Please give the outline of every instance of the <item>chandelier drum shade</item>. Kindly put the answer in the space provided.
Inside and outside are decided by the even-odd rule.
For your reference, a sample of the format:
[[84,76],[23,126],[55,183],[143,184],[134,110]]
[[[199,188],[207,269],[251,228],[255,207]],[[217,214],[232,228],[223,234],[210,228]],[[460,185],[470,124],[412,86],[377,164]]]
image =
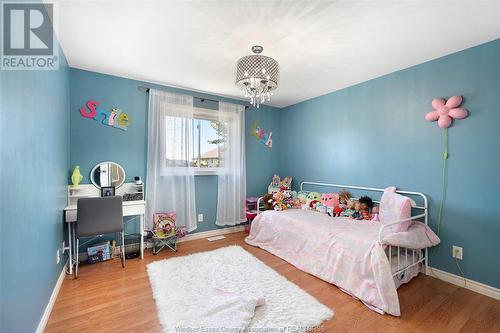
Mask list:
[[259,105],[267,101],[269,101],[273,91],[277,89],[279,82],[279,65],[277,61],[272,58],[265,56],[259,54],[263,51],[263,46],[253,46],[252,49],[253,55],[250,55],[240,58],[237,63],[236,78],[235,84],[244,92],[244,96],[250,99],[250,103],[254,106],[259,107]]

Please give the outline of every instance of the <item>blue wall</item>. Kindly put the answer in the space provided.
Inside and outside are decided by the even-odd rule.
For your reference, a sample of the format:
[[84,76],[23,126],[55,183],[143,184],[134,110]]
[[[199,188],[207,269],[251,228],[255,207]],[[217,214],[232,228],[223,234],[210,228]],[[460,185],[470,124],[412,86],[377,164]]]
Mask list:
[[288,107],[281,111],[281,128],[279,140],[286,143],[281,146],[280,173],[294,176],[296,181],[321,181],[379,187],[394,185],[402,189],[424,192],[430,199],[431,224],[435,229],[440,195],[441,167],[445,132],[437,124],[424,121],[424,115],[432,109],[430,102],[434,97],[460,95],[465,97],[465,107],[470,110],[470,118],[456,121],[450,129],[450,154],[448,176],[448,194],[441,235],[442,243],[436,250],[432,258],[432,266],[459,275],[451,252],[451,245],[458,245],[464,247],[464,259],[461,263],[467,277],[500,288],[500,272],[498,242],[500,238],[500,221],[496,209],[500,185],[499,127],[500,119],[499,101],[500,73],[500,39],[492,42],[400,71]]
[[56,71],[0,71],[0,187],[1,195],[0,206],[1,290],[1,305],[0,332],[34,332],[40,320],[66,259],[61,255],[61,263],[56,265],[56,250],[62,246],[63,236],[63,209],[66,205],[66,191],[69,156],[69,71],[62,50],[60,50],[60,69]]
[[[147,131],[147,114],[148,94],[138,89],[138,86],[150,86],[169,91],[189,94],[198,97],[230,101],[229,99],[156,85],[109,75],[102,74],[71,68],[70,73],[70,117],[71,121],[70,166],[67,171],[68,179],[74,166],[79,165],[84,178],[83,183],[90,183],[89,174],[93,166],[102,161],[110,160],[121,164],[125,169],[127,181],[132,181],[134,176],[141,176],[145,181],[146,175]],[[277,131],[280,124],[280,109],[264,106],[258,109],[250,109],[246,111],[247,194],[258,195],[265,192],[273,174],[277,171],[279,162],[278,140],[274,141],[274,147],[270,150],[250,135],[250,129],[254,121],[259,122],[264,128]],[[204,222],[198,224],[197,232],[218,228],[215,224],[217,192],[217,176],[196,176],[196,185],[197,213],[204,213]],[[130,115],[130,124],[127,132],[105,126],[82,117],[78,111],[90,98],[100,102],[102,107],[108,110],[116,106]],[[127,223],[127,231],[131,231],[133,224]],[[213,106],[205,102],[207,107]],[[245,103],[232,100],[236,103]]]
[[[448,195],[441,235],[442,243],[434,252],[432,259],[433,266],[452,273],[459,274],[451,255],[451,244],[464,247],[464,259],[461,263],[468,278],[494,286],[500,287],[500,268],[492,263],[497,262],[496,242],[500,234],[500,221],[492,212],[500,183],[498,175],[500,159],[497,155],[500,133],[495,127],[500,120],[498,105],[495,100],[500,82],[500,40],[491,42],[288,107],[281,110],[267,107],[246,112],[247,136],[247,186],[249,195],[257,195],[265,191],[273,173],[293,176],[295,185],[304,180],[355,184],[381,187],[395,185],[402,189],[425,192],[430,200],[431,226],[436,227],[437,208],[440,198],[440,175],[445,133],[436,124],[424,121],[424,114],[431,110],[430,102],[434,97],[458,94],[465,96],[465,105],[472,113],[468,119],[456,122],[450,130],[450,155],[448,175],[449,182]],[[136,175],[145,176],[147,95],[137,89],[142,82],[75,69],[70,70],[71,100],[71,168],[79,163],[88,183],[88,174],[93,165],[104,160],[115,160],[125,167],[129,180]],[[82,118],[77,111],[90,98],[98,99],[105,108],[119,107],[131,115],[131,124],[127,133],[104,127]],[[197,232],[215,228],[217,181],[216,176],[197,176],[197,211],[205,215],[205,222],[199,224]],[[254,120],[274,132],[276,146],[271,151],[249,136],[249,129]],[[165,87],[160,88],[172,91],[185,92],[201,97],[211,96]]]

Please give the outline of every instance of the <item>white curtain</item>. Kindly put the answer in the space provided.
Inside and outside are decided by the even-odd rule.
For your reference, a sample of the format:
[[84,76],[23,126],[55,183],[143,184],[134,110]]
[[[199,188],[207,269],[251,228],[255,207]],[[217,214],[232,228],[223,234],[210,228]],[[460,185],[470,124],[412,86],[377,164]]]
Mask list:
[[192,231],[197,228],[196,218],[194,169],[192,163],[194,145],[193,138],[194,129],[193,114],[193,97],[151,89],[149,95],[148,130],[147,167],[146,192],[146,226],[152,228],[152,218],[154,213],[169,212],[175,211],[177,216],[176,226],[185,226],[188,232]]
[[225,125],[226,131],[226,143],[221,146],[220,153],[220,167],[218,173],[218,190],[217,213],[216,224],[220,226],[232,226],[246,221],[245,210],[246,188],[245,142],[245,125],[244,106],[230,103],[219,102],[218,120]]

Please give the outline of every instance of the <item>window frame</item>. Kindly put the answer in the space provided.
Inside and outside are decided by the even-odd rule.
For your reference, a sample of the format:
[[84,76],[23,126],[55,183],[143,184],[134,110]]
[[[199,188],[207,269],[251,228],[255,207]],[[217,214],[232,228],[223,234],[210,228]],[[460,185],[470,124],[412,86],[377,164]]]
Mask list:
[[[196,107],[194,107],[193,116],[193,120],[202,120],[215,121],[219,121],[219,115],[218,110],[207,109]],[[209,167],[203,168],[199,167],[194,167],[194,172],[195,176],[204,176],[217,175],[221,168],[219,167]],[[197,141],[198,149],[198,160],[200,159],[201,153],[201,141],[200,130],[199,125],[197,129],[198,133],[198,143]],[[198,166],[200,163],[198,161]]]

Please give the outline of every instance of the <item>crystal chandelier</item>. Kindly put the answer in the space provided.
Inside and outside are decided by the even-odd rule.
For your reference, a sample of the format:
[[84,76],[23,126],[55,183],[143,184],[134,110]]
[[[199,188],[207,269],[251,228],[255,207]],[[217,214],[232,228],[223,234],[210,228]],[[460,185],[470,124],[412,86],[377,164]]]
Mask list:
[[258,108],[260,104],[270,100],[273,91],[278,88],[279,78],[279,66],[277,61],[272,58],[265,56],[259,54],[263,51],[263,47],[256,45],[251,49],[254,54],[240,58],[237,63],[236,78],[235,82],[238,87],[243,90],[244,96],[250,99],[250,103]]

